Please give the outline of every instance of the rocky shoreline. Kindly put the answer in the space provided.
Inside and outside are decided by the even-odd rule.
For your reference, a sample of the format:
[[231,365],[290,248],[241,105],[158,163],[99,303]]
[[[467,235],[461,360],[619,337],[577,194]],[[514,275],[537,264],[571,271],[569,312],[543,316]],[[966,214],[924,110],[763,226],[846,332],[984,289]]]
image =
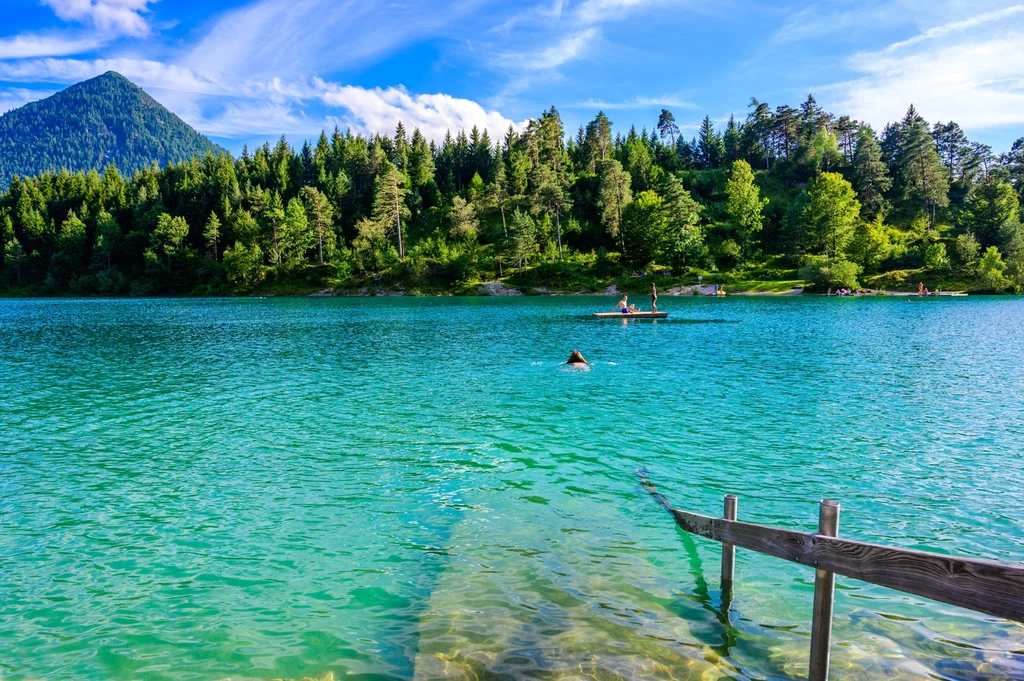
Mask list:
[[[417,292],[411,293],[401,286],[391,287],[372,287],[364,286],[354,290],[324,289],[307,294],[307,297],[376,297],[407,296],[444,297],[457,295],[453,293],[423,294]],[[478,283],[473,295],[484,297],[520,297],[528,294],[522,290],[498,281]],[[550,290],[545,287],[531,288],[529,295],[552,296],[618,296],[624,293],[616,284],[612,284],[600,292],[586,291],[567,292]],[[684,296],[715,296],[715,289],[713,285],[695,285],[693,286],[675,286],[659,291],[659,296],[679,297]],[[728,295],[757,296],[791,296],[804,294],[804,288],[795,288],[791,290],[776,292],[738,291],[728,291]],[[257,294],[252,294],[266,298],[267,294]]]

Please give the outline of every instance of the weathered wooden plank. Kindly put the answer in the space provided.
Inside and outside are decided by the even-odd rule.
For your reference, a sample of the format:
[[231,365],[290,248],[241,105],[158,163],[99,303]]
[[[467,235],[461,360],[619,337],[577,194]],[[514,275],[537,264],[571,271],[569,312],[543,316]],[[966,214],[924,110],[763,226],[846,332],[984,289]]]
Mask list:
[[845,576],[998,617],[1024,622],[1024,567],[993,562],[883,546],[850,540],[822,537],[812,534],[715,518],[672,509],[671,513],[681,528],[694,534],[812,567],[817,567]]
[[1024,622],[1024,567],[857,542],[820,537],[816,541],[814,550],[819,566],[838,574],[1002,618]]

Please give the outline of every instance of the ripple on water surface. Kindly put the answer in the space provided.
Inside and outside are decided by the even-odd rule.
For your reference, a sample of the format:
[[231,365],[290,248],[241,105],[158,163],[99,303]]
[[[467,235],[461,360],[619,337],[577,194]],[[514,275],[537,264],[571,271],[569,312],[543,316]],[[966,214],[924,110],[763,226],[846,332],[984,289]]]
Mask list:
[[[1024,300],[964,298],[917,306],[881,299],[664,300],[674,318],[657,324],[591,319],[608,300],[576,297],[559,299],[0,301],[0,660],[4,681],[45,678],[170,680],[360,675],[367,679],[410,678],[790,679],[806,675],[813,573],[794,565],[739,550],[735,601],[723,614],[718,587],[718,545],[682,534],[640,488],[632,471],[643,466],[677,507],[717,514],[723,493],[737,493],[742,520],[813,530],[818,498],[842,499],[844,537],[1017,563],[1024,557]],[[1024,627],[842,578],[838,579],[832,675],[845,679],[1024,679]],[[594,363],[588,372],[564,370],[560,363],[576,348]]]

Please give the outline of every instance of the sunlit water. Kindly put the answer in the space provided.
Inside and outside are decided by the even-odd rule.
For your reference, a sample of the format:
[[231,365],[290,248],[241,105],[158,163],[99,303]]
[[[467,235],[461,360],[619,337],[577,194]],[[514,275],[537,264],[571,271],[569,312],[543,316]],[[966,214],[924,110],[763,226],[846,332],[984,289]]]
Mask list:
[[[734,603],[728,616],[720,610],[719,544],[685,535],[637,483],[641,466],[677,508],[718,515],[724,493],[738,493],[740,519],[813,531],[820,497],[842,501],[841,535],[873,542],[1020,563],[1024,558],[1024,299],[662,299],[668,322],[597,320],[588,315],[615,302],[606,298],[548,299],[369,299],[0,301],[0,678],[191,680],[355,675],[363,679],[722,679],[788,679],[806,676],[814,573],[808,568],[739,550]],[[1024,627],[840,577],[834,629],[833,679],[1024,679]],[[576,348],[594,363],[590,371],[570,370],[560,364]]]

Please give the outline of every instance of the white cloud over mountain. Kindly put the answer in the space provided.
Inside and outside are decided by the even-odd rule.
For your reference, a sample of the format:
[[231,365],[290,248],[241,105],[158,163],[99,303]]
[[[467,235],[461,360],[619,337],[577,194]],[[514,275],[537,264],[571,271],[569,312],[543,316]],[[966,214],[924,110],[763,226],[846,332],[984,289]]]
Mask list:
[[143,37],[149,34],[150,28],[148,21],[144,16],[153,0],[42,0],[42,4],[49,5],[62,20],[91,23],[98,29],[136,37]]

